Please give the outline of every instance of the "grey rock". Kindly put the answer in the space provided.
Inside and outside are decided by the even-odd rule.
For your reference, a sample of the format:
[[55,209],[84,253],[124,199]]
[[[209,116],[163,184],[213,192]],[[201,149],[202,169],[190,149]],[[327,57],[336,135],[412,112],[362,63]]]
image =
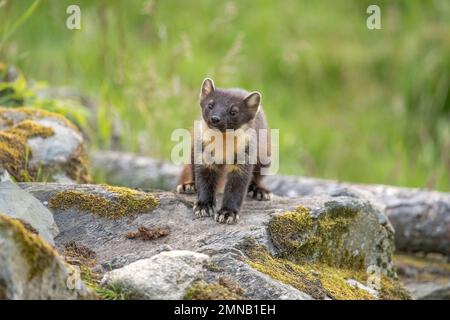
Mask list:
[[344,192],[356,194],[365,194],[365,198],[371,198],[371,203],[383,206],[386,214],[395,230],[395,242],[397,250],[409,252],[435,252],[450,255],[450,249],[450,205],[450,194],[423,189],[404,188],[381,185],[362,185],[312,178],[289,176],[269,176],[266,181],[270,189],[277,195],[291,197],[327,194],[335,195]]
[[1,168],[0,169],[0,182],[4,182],[8,181],[11,182],[13,181],[10,175],[7,170],[5,170]]
[[108,183],[118,185],[144,189],[157,188],[167,190],[172,190],[175,188],[178,175],[180,172],[180,167],[171,164],[167,162],[160,161],[152,158],[122,152],[101,150],[93,152],[90,154],[93,169],[100,174],[103,174],[106,178]]
[[[168,192],[157,192],[156,195],[160,202],[159,206],[150,212],[115,220],[103,218],[89,212],[81,212],[75,208],[53,209],[55,220],[61,232],[55,239],[57,246],[61,248],[67,243],[73,241],[92,249],[97,253],[98,269],[105,271],[125,267],[136,261],[150,258],[161,253],[161,249],[186,250],[207,254],[214,261],[226,266],[224,274],[245,286],[247,297],[258,299],[309,299],[308,295],[290,286],[281,283],[249,267],[244,260],[245,253],[241,251],[241,245],[250,238],[273,254],[282,253],[284,249],[275,245],[268,231],[268,225],[275,216],[285,211],[290,211],[299,206],[304,206],[310,209],[311,214],[315,219],[330,210],[346,208],[356,211],[356,218],[345,237],[344,248],[331,248],[335,250],[347,249],[352,252],[365,251],[365,265],[369,266],[380,261],[386,262],[385,271],[389,272],[391,268],[390,258],[393,248],[392,229],[386,224],[380,224],[379,216],[383,214],[366,199],[342,196],[335,197],[325,196],[290,198],[274,197],[272,201],[259,201],[248,199],[244,202],[239,223],[234,225],[217,224],[212,217],[199,219],[192,212],[195,196],[186,196]],[[20,187],[28,191],[42,202],[48,202],[57,192],[68,189],[89,193],[98,193],[98,185],[75,185],[28,183],[21,183]],[[150,241],[131,240],[124,237],[129,231],[136,231],[140,225],[171,228],[168,236]],[[215,278],[206,270],[206,277],[211,281]]]
[[208,256],[204,254],[183,250],[175,250],[160,253],[148,259],[143,259],[129,264],[124,267],[107,273],[101,281],[105,284],[113,284],[130,294],[131,297],[137,299],[182,299],[186,290],[192,282],[200,277],[205,263],[209,260]]
[[397,271],[400,278],[404,284],[406,289],[410,292],[412,297],[416,299],[450,300],[450,263],[446,261],[446,257],[438,254],[422,255],[402,254],[395,256],[394,260]]
[[48,138],[36,137],[29,139],[28,142],[32,152],[32,157],[30,161],[31,165],[36,167],[40,164],[53,164],[58,165],[67,163],[76,152],[83,144],[83,138],[80,132],[64,124],[56,118],[44,118],[40,119],[34,119],[35,122],[43,126],[52,128],[54,132],[54,135]]
[[218,282],[220,277],[230,278],[235,280],[245,292],[245,296],[251,299],[282,300],[310,300],[313,298],[307,294],[296,289],[291,286],[275,280],[268,276],[252,268],[246,263],[240,260],[242,259],[234,253],[229,252],[227,253],[214,255],[211,262],[221,269],[220,273],[209,271],[205,271],[205,279],[211,282]]
[[442,284],[434,282],[420,283],[416,283],[412,282],[405,285],[405,286],[411,293],[413,297],[419,300],[450,300],[450,283]]
[[43,204],[29,193],[21,189],[15,184],[11,182],[2,182],[0,185],[0,212],[14,218],[19,219],[28,223],[35,229],[37,230],[40,236],[53,246],[54,244],[54,238],[58,235],[59,231],[52,214]]
[[[352,252],[365,251],[365,263],[367,267],[380,261],[385,262],[384,271],[391,271],[390,255],[393,249],[393,239],[392,228],[379,223],[379,216],[383,214],[367,200],[347,197],[334,197],[324,196],[293,198],[282,198],[276,197],[271,201],[259,201],[247,199],[241,211],[241,221],[234,225],[217,224],[212,218],[197,219],[192,213],[192,207],[196,196],[183,196],[168,192],[159,192],[155,194],[160,202],[159,206],[147,214],[142,214],[122,220],[112,220],[81,212],[71,208],[64,210],[53,210],[56,222],[61,232],[55,241],[60,242],[76,241],[94,249],[102,260],[113,263],[116,268],[136,260],[150,257],[159,252],[161,245],[168,245],[176,250],[183,249],[205,252],[210,255],[227,252],[230,248],[234,248],[245,239],[250,237],[274,254],[284,249],[274,246],[266,227],[274,216],[282,212],[292,210],[299,206],[304,206],[310,209],[311,215],[316,218],[331,210],[345,209],[356,212],[356,219],[345,236],[345,248],[332,248],[336,250],[346,249]],[[77,185],[23,183],[19,185],[43,202],[48,202],[55,193],[65,189],[76,190],[89,193],[98,192],[99,185]],[[140,225],[151,226],[165,226],[170,228],[171,232],[169,236],[146,243],[124,239],[126,233],[136,230]]]
[[[29,172],[41,172],[37,178],[45,178],[46,181],[67,182],[87,182],[89,179],[87,164],[85,160],[86,155],[84,149],[84,139],[82,134],[78,128],[60,115],[36,109],[26,108],[2,108],[1,112],[1,116],[4,121],[0,124],[0,131],[10,130],[24,121],[31,120],[34,124],[49,128],[53,131],[53,135],[46,137],[32,135],[26,140],[27,146],[31,152],[27,164],[27,168]],[[15,179],[22,180],[21,176],[16,174]],[[8,173],[14,176],[14,173],[10,172]],[[22,129],[26,131],[31,129]],[[28,155],[22,155],[24,158]]]
[[[79,270],[67,265],[51,246],[39,237],[22,228],[18,228],[14,226],[14,220],[4,215],[0,215],[0,299],[10,299],[14,300],[31,299],[90,299],[94,298],[92,292],[86,288],[84,284],[81,280]],[[29,254],[33,252],[34,260],[30,261]],[[28,241],[24,242],[25,237]]]
[[[395,234],[396,248],[403,251],[428,252],[437,252],[450,255],[450,238],[446,235],[450,234],[450,194],[422,189],[416,189],[396,187],[381,185],[362,185],[322,179],[303,177],[274,175],[265,178],[265,182],[275,195],[294,198],[304,196],[324,195],[333,196],[342,195],[352,197],[362,197],[371,201],[373,206],[385,211],[396,232]],[[167,162],[158,161],[148,157],[134,155],[129,153],[102,151],[97,151],[92,155],[94,169],[103,173],[109,183],[146,189],[151,188],[158,188],[166,190],[173,190],[182,166],[175,166]],[[385,215],[381,215],[379,223],[389,223]]]
[[353,287],[359,289],[363,290],[367,292],[373,296],[374,298],[378,298],[379,293],[378,292],[378,291],[366,285],[365,285],[354,279],[348,279],[346,282]]

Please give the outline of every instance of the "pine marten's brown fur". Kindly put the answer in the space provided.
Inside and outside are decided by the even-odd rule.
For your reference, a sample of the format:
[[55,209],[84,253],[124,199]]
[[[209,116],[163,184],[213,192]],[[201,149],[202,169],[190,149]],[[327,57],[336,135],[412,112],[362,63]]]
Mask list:
[[[239,213],[244,197],[247,193],[257,200],[270,200],[271,194],[269,190],[262,185],[261,168],[271,165],[265,161],[260,161],[259,155],[265,154],[270,158],[270,146],[269,135],[267,131],[264,137],[268,144],[256,143],[258,150],[267,146],[268,150],[264,150],[264,153],[258,153],[258,160],[256,164],[245,163],[240,165],[236,160],[236,150],[241,147],[248,148],[248,137],[240,141],[245,141],[245,146],[234,145],[233,150],[226,150],[226,133],[227,129],[235,130],[253,128],[258,133],[260,129],[269,129],[260,103],[261,95],[257,92],[250,92],[240,89],[223,89],[215,88],[213,80],[207,78],[203,82],[200,94],[200,104],[202,112],[202,127],[222,132],[224,157],[228,152],[233,152],[234,164],[192,164],[184,166],[177,188],[178,193],[192,193],[197,192],[198,199],[193,211],[198,217],[209,216],[213,213],[216,221],[229,224],[237,222],[239,218]],[[216,193],[222,181],[226,181],[224,188],[224,195],[221,208],[216,213]],[[203,145],[209,141],[202,141]],[[194,155],[191,163],[194,163]]]

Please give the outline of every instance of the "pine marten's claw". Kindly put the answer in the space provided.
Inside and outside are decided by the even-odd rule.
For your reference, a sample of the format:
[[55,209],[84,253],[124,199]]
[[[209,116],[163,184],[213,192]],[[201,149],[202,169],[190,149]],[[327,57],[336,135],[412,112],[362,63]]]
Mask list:
[[177,193],[182,194],[192,194],[196,192],[195,184],[193,183],[182,183],[184,184],[179,184],[176,188]]
[[249,191],[247,195],[259,201],[268,201],[272,199],[272,193],[267,189],[263,187],[254,186],[250,186],[252,187],[249,187]]
[[220,211],[216,213],[214,217],[215,221],[220,222],[218,223],[234,224],[238,222],[239,218],[239,214],[229,210],[223,209],[220,210]]
[[198,218],[204,217],[208,217],[215,213],[215,208],[214,204],[210,203],[203,203],[197,202],[196,206],[195,204],[193,208],[193,209],[195,216],[200,217]]

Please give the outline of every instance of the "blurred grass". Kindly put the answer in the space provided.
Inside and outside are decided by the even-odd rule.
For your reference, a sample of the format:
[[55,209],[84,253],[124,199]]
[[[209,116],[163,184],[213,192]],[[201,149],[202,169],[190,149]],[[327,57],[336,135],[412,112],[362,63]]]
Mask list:
[[[16,64],[31,78],[50,81],[51,85],[77,87],[99,98],[98,129],[92,140],[94,148],[110,148],[113,125],[121,124],[120,144],[123,149],[168,159],[173,145],[169,136],[174,128],[190,127],[199,113],[197,98],[200,83],[205,76],[213,76],[218,86],[238,86],[262,92],[264,106],[272,128],[280,128],[280,168],[282,173],[307,175],[368,183],[380,183],[450,190],[450,2],[446,0],[423,1],[417,0],[377,1],[382,13],[382,30],[371,31],[366,28],[366,8],[372,1],[231,1],[219,2],[202,0],[188,1],[90,1],[42,0],[32,14],[7,39],[0,48],[0,61]],[[0,0],[0,36],[25,13],[33,1]],[[67,5],[80,4],[82,16],[82,30],[68,30],[65,26]]]

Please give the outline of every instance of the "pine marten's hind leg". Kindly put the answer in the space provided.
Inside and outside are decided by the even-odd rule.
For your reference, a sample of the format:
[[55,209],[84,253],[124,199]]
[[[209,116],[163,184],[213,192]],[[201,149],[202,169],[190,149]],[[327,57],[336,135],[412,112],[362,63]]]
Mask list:
[[188,194],[192,194],[196,192],[195,183],[195,175],[193,170],[193,166],[190,164],[188,164],[183,167],[176,189],[177,193]]
[[261,201],[266,201],[271,200],[272,196],[271,192],[262,182],[261,169],[259,165],[256,165],[254,168],[252,179],[248,187],[248,196],[252,197],[254,199]]

